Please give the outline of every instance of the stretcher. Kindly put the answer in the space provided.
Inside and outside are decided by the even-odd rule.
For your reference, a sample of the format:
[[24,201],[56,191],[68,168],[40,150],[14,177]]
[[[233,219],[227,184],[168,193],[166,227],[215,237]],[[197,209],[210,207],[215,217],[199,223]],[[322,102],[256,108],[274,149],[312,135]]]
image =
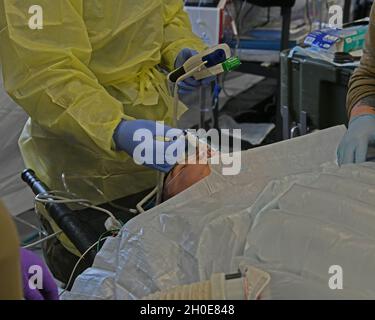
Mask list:
[[[242,152],[242,171],[237,177],[223,176],[220,167],[212,166],[210,176],[168,201],[134,218],[125,225],[118,237],[108,239],[96,257],[94,265],[78,277],[71,292],[65,294],[63,299],[140,299],[159,291],[167,291],[174,287],[209,280],[214,273],[232,274],[243,264],[256,267],[271,275],[270,288],[270,299],[373,299],[375,295],[375,283],[371,274],[375,266],[374,252],[375,204],[372,196],[375,184],[375,167],[373,163],[347,166],[340,168],[335,164],[337,147],[346,131],[344,126],[328,129],[276,144]],[[331,269],[334,265],[343,268],[343,290],[337,290],[330,288]]]

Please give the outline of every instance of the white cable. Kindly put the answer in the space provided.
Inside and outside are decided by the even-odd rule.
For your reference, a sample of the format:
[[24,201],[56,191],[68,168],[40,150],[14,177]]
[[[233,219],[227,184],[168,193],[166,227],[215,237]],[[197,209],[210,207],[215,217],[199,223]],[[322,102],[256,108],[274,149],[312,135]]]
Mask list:
[[[109,236],[101,239],[100,239],[92,245],[84,252],[75,265],[72,272],[70,276],[67,285],[66,283],[66,288],[70,288],[69,287],[72,281],[74,274],[80,263],[89,252],[102,241],[106,240],[107,239],[111,237]],[[64,289],[59,295],[60,296],[66,292],[67,290],[68,289]]]
[[[173,92],[173,120],[172,126],[177,128],[177,117],[179,101],[178,86],[179,83],[193,76],[195,72],[200,71],[204,65],[208,62],[206,60],[199,65],[194,68],[177,79],[178,80],[174,83]],[[137,204],[137,210],[141,213],[145,212],[142,206],[156,194],[157,199],[161,199],[164,186],[164,182],[165,174],[160,174],[157,185],[155,189]]]
[[[178,84],[183,81],[192,76],[195,72],[200,70],[207,62],[205,61],[185,74],[178,78],[174,84],[173,91],[173,121],[172,126],[177,128],[177,118],[179,99],[178,89]],[[137,204],[136,209],[141,213],[145,212],[142,206],[156,194],[157,199],[162,199],[162,194],[164,186],[164,182],[165,174],[160,174],[158,180],[159,180],[155,189]]]
[[113,207],[121,210],[125,212],[128,212],[132,214],[136,214],[138,213],[135,209],[127,208],[117,204],[112,201],[110,201],[104,193],[93,183],[87,179],[83,179],[83,181],[89,185],[91,187],[101,196],[102,196],[106,203],[107,203]]
[[157,194],[158,187],[155,187],[152,191],[151,193],[150,193],[137,204],[136,207],[138,211],[138,212],[142,213],[146,211],[143,209],[143,205],[148,201],[155,195]]
[[113,213],[108,210],[91,204],[89,200],[76,198],[77,199],[68,198],[64,196],[60,196],[56,195],[59,193],[62,194],[66,194],[66,193],[59,191],[51,191],[47,193],[41,193],[39,194],[35,197],[35,201],[44,204],[50,203],[59,204],[70,204],[75,203],[83,206],[103,213],[108,215],[113,221],[116,225],[117,223],[119,227],[123,226],[121,222],[117,220]]
[[[199,65],[183,75],[178,78],[174,85],[173,96],[173,122],[172,126],[177,128],[177,115],[178,111],[179,99],[178,88],[179,90],[178,84],[183,81],[193,76],[195,72],[199,71],[204,67],[207,62],[206,60]],[[163,174],[159,176],[159,180],[157,186],[157,199],[162,199],[162,194],[164,187],[164,181],[165,175]]]
[[[72,174],[71,178],[75,178],[75,179],[79,178],[89,186],[95,190],[104,200],[107,203],[113,207],[132,214],[137,214],[137,211],[134,209],[124,207],[120,205],[116,204],[107,198],[107,197],[95,184],[85,177],[83,176],[73,176]],[[70,191],[67,182],[65,173],[63,172],[61,176],[63,185],[64,185],[65,192],[70,195],[76,195]]]
[[36,246],[52,238],[53,238],[62,233],[61,229],[60,231],[57,232],[53,234],[47,236],[39,240],[27,245],[22,247],[24,249],[28,249]]

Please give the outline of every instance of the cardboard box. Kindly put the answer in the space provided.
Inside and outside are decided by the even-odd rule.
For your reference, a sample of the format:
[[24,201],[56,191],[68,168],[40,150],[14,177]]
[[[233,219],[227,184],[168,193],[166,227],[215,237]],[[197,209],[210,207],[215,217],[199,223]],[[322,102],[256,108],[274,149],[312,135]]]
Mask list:
[[364,48],[366,34],[369,26],[365,25],[358,26],[344,29],[329,29],[317,30],[310,33],[305,39],[304,44],[318,49],[325,50],[333,52],[344,52],[348,53],[354,51],[360,50]]

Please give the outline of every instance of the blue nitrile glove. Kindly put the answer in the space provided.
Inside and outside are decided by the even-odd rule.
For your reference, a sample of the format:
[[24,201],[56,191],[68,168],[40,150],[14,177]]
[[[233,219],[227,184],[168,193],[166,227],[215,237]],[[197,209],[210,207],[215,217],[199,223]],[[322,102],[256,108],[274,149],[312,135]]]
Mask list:
[[352,163],[362,163],[366,161],[368,150],[368,145],[375,145],[375,115],[369,114],[364,114],[354,118],[350,121],[349,128],[343,139],[340,144],[338,151],[338,161],[339,165],[347,164]]
[[[216,76],[213,76],[208,78],[200,80],[196,80],[192,77],[185,80],[179,83],[179,94],[181,95],[185,95],[190,93],[198,88],[202,86],[209,86],[211,82],[215,80]],[[178,55],[175,62],[175,67],[176,69],[181,67],[187,60],[198,53],[197,51],[187,48],[185,48],[181,50],[181,51]]]
[[113,138],[118,150],[124,151],[130,155],[137,164],[146,166],[153,169],[166,173],[168,173],[182,157],[185,151],[185,137],[182,130],[170,127],[158,122],[147,120],[139,120],[125,121],[123,120],[116,129]]

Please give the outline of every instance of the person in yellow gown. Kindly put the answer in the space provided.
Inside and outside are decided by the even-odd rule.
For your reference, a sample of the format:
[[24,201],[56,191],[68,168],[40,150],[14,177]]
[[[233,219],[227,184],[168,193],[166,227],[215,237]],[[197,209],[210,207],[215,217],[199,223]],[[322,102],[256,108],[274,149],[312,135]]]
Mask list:
[[[158,120],[171,126],[173,115],[173,99],[169,93],[165,74],[181,65],[194,54],[205,49],[206,45],[192,32],[189,19],[183,8],[183,0],[37,0],[0,0],[0,59],[6,92],[30,115],[18,142],[27,168],[33,169],[41,180],[54,190],[68,191],[98,204],[136,195],[155,186],[157,171],[169,172],[174,165],[158,166],[140,166],[133,161],[132,152],[136,146],[130,138],[135,130],[143,128],[153,131]],[[192,90],[206,83],[189,79],[181,85],[184,92]],[[58,239],[71,254],[78,255],[77,250],[62,234]],[[47,215],[48,224],[56,231],[56,226]],[[179,115],[187,108],[181,103],[179,107]],[[164,142],[164,151],[170,143]]]

